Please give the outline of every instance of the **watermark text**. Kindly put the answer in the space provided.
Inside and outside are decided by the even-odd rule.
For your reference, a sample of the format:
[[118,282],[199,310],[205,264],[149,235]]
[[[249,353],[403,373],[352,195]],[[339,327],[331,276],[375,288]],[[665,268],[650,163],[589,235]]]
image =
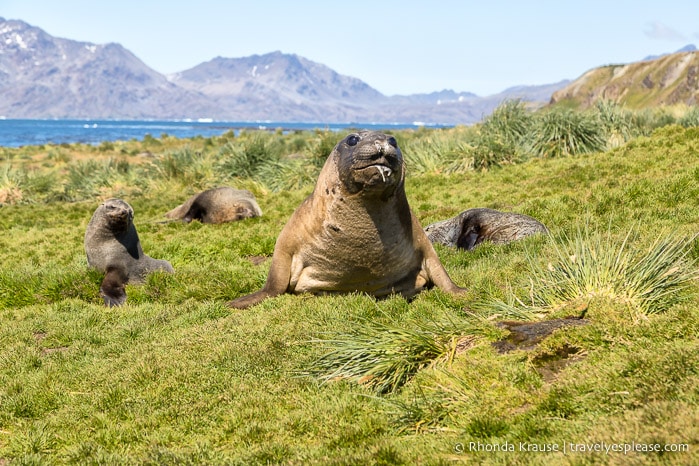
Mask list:
[[626,455],[632,453],[689,452],[689,445],[683,443],[671,444],[649,443],[609,443],[605,442],[583,443],[572,442],[554,443],[512,442],[507,441],[499,443],[485,443],[476,441],[476,442],[455,443],[454,448],[455,453],[484,452],[521,452],[544,453],[562,452],[564,454],[597,453],[611,454],[620,453]]

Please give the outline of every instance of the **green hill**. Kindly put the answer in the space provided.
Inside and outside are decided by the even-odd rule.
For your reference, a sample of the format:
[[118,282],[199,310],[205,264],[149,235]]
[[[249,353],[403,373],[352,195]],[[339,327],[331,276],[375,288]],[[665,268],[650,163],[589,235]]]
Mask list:
[[666,55],[656,59],[621,65],[609,65],[590,70],[564,88],[554,93],[551,99],[551,104],[568,106],[576,108],[588,108],[600,100],[612,101],[632,109],[639,109],[680,104],[695,105],[699,104],[699,51]]

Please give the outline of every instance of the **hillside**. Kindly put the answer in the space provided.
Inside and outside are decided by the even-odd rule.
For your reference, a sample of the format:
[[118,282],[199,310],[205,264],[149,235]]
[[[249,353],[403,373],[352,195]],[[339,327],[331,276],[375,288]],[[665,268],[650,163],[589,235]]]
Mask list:
[[[486,170],[448,171],[434,149],[464,146],[480,135],[478,127],[395,132],[408,164],[405,194],[422,226],[478,206],[532,215],[552,232],[506,245],[482,244],[472,252],[437,246],[438,256],[454,282],[469,289],[469,295],[455,298],[437,289],[426,290],[410,301],[394,296],[379,300],[363,295],[279,295],[242,312],[224,306],[226,301],[261,288],[268,274],[276,239],[291,214],[311,190],[320,156],[316,148],[337,143],[338,134],[259,132],[183,140],[167,137],[97,146],[80,145],[2,149],[0,191],[25,195],[0,208],[0,343],[0,465],[28,464],[395,465],[699,465],[699,285],[697,223],[699,129],[671,125],[612,149],[559,157],[543,156]],[[87,222],[102,199],[118,195],[132,205],[143,250],[152,257],[171,261],[176,274],[152,274],[143,285],[128,284],[126,305],[107,309],[98,293],[103,274],[88,269],[83,243]],[[227,184],[255,192],[264,216],[220,225],[163,221],[163,214],[200,189]],[[294,174],[311,173],[312,182],[276,192],[254,179],[232,176],[250,154],[281,147]],[[373,389],[372,382],[390,377],[393,372],[405,374],[388,393]],[[585,285],[561,295],[555,287],[570,282]],[[361,365],[365,371],[338,375],[331,370]],[[318,361],[335,357],[335,366],[319,370]],[[270,171],[259,171],[260,179],[270,179]],[[558,298],[546,307],[543,296]],[[420,162],[432,168],[419,174]],[[309,150],[298,153],[302,141]]]
[[550,103],[582,108],[589,107],[599,100],[609,100],[636,109],[676,104],[697,105],[699,101],[699,52],[691,51],[666,55],[650,60],[621,65],[610,65],[592,69],[565,87],[553,93]]

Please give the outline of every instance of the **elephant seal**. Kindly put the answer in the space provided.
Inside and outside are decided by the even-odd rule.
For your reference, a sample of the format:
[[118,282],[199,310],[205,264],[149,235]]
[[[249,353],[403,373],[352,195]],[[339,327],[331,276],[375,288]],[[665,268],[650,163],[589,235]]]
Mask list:
[[505,244],[538,233],[548,233],[547,227],[532,217],[522,214],[499,211],[487,208],[474,208],[463,211],[455,217],[428,225],[425,229],[428,239],[432,242],[463,249],[471,250],[483,241],[490,241],[496,244]]
[[195,219],[205,223],[217,224],[261,216],[262,212],[253,194],[247,190],[238,190],[228,187],[220,187],[201,192],[191,197],[185,203],[164,214],[167,218],[183,220],[188,223]]
[[394,137],[377,132],[363,131],[347,136],[337,144],[323,166],[313,192],[294,212],[277,239],[267,280],[262,290],[228,302],[230,307],[243,309],[258,303],[266,298],[286,293],[332,294],[337,293],[364,292],[377,297],[398,294],[408,298],[434,285],[450,293],[460,294],[466,291],[453,283],[420,225],[410,210],[404,188],[405,167],[402,154]]
[[87,226],[84,241],[84,245],[89,266],[106,274],[100,288],[100,293],[108,307],[124,304],[126,300],[125,285],[130,282],[138,283],[143,281],[148,273],[159,270],[171,273],[175,271],[168,261],[154,259],[144,254],[133,222],[134,212],[132,207],[126,202],[120,199],[112,198],[107,200],[97,208]]

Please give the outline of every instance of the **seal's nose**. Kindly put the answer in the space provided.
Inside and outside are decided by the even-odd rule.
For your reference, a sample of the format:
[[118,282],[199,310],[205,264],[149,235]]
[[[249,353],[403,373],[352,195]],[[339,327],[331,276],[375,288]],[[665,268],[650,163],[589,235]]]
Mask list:
[[386,150],[385,146],[385,142],[380,140],[376,140],[374,143],[378,154],[382,155],[384,154]]

